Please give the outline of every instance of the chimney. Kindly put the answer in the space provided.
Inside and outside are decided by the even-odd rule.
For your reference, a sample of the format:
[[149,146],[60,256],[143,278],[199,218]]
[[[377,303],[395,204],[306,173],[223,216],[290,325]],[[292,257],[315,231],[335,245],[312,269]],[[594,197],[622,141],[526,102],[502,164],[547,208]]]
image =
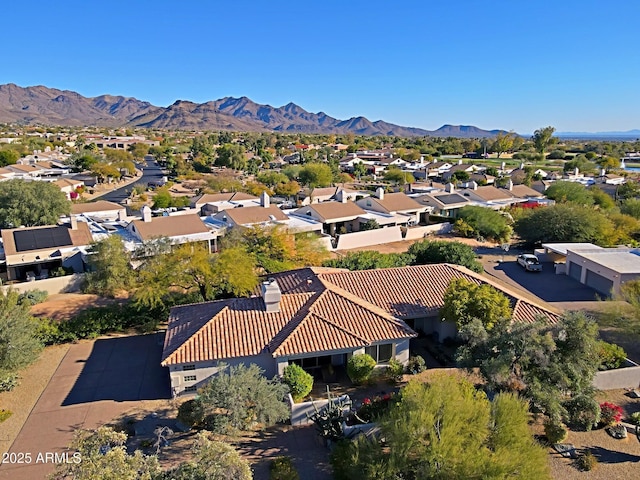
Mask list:
[[260,206],[265,208],[269,208],[270,204],[270,200],[269,196],[266,192],[262,192],[262,193],[260,196]]
[[453,183],[447,183],[445,187],[445,192],[452,193],[454,193],[455,189]]
[[77,216],[72,214],[70,216],[70,224],[71,230],[77,230],[78,228]]
[[458,160],[458,165],[462,165],[463,164],[463,160],[461,159]]
[[520,167],[519,167],[521,170],[524,169],[524,162],[521,162]]
[[117,219],[118,221],[122,221],[126,220],[126,210],[119,210],[118,212]]
[[420,157],[420,165],[423,165],[424,163],[424,157],[422,154]]
[[602,168],[600,174],[601,172],[601,175],[602,177],[606,176],[606,169]]
[[261,284],[261,294],[265,307],[266,312],[273,312],[275,313],[280,312],[280,302],[282,294],[279,286],[277,282],[274,278],[270,278]]
[[579,169],[577,166],[574,170],[574,175],[577,176],[579,175]]
[[469,188],[473,190],[477,190],[478,186],[478,185],[475,181],[471,181],[468,185],[468,189]]
[[347,203],[348,199],[348,197],[346,193],[345,193],[343,189],[339,189],[336,194],[336,198],[339,202],[343,203]]
[[510,178],[507,182],[506,186],[507,190],[512,191],[513,189],[513,182]]
[[151,222],[152,220],[152,215],[150,207],[146,205],[144,205],[141,209],[142,218],[144,222]]
[[501,164],[501,170],[505,170],[506,164],[507,163],[503,162]]
[[381,200],[385,199],[384,198],[384,190],[382,187],[378,187],[376,190],[376,197]]

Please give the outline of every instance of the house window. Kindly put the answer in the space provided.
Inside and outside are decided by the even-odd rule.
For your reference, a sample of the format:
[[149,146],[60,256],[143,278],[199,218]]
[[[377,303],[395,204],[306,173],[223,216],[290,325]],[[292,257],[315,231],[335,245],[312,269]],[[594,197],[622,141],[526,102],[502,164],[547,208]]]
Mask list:
[[187,382],[196,381],[197,378],[196,375],[187,375],[185,376],[184,377],[184,381]]
[[365,353],[371,356],[378,364],[383,363],[387,363],[393,356],[393,344],[390,343],[388,344],[373,345],[365,348]]
[[193,385],[191,386],[189,386],[184,389],[184,392],[196,392],[197,390],[197,386]]
[[195,364],[191,364],[187,365],[183,365],[182,369],[184,370],[182,371],[192,371],[196,369]]

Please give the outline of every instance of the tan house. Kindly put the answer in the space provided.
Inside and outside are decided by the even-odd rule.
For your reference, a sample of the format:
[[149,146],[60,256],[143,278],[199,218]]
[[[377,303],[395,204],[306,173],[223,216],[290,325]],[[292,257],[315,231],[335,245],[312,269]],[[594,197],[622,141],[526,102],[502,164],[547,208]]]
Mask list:
[[140,242],[147,242],[162,238],[167,238],[174,245],[195,242],[204,242],[210,252],[217,251],[217,246],[218,232],[210,228],[201,220],[199,216],[194,214],[169,216],[152,217],[150,207],[146,206],[142,208],[143,220],[134,220],[127,226],[127,230]]
[[320,373],[345,364],[352,354],[367,353],[384,366],[392,357],[405,364],[409,357],[409,340],[416,336],[415,329],[434,334],[442,339],[455,335],[455,323],[438,318],[445,291],[453,278],[465,278],[474,283],[489,283],[509,296],[513,309],[513,322],[530,322],[542,317],[553,323],[557,321],[558,314],[518,296],[463,267],[445,264],[359,271],[348,271],[340,269],[307,268],[275,274],[261,286],[260,296],[225,300],[175,307],[171,310],[161,363],[168,367],[174,394],[194,392],[219,370],[219,361],[231,365],[255,363],[260,366],[269,377],[282,374],[285,367],[295,362],[308,371]]
[[71,205],[71,213],[75,215],[83,215],[92,219],[111,221],[124,221],[127,216],[125,207],[123,206],[109,201],[99,200],[99,201],[87,203],[75,203]]
[[241,192],[228,192],[230,193],[202,194],[190,199],[190,204],[191,208],[195,208],[201,215],[205,215],[214,214],[220,211],[234,208],[238,205],[249,206],[253,206],[258,204],[259,198],[252,195]]
[[357,205],[366,210],[394,216],[397,220],[394,224],[403,226],[416,224],[423,220],[420,215],[426,211],[426,207],[422,205],[404,193],[385,193],[383,188],[377,188],[375,196],[370,196],[356,201]]
[[77,196],[76,191],[80,188],[84,186],[84,182],[80,180],[76,180],[68,178],[64,178],[53,182],[66,196],[69,201]]
[[77,222],[75,217],[71,215],[71,222],[67,224],[9,229],[2,229],[1,234],[7,273],[7,281],[18,280],[29,281],[48,277],[50,272],[61,267],[70,268],[77,272],[84,272],[84,265],[82,257],[86,249],[93,241],[89,226],[83,222]]
[[332,202],[314,203],[310,205],[302,207],[291,213],[294,215],[304,217],[309,217],[323,224],[323,232],[332,236],[341,233],[348,233],[358,231],[361,223],[358,217],[367,215],[365,211],[355,203],[346,201],[346,197],[343,202]]

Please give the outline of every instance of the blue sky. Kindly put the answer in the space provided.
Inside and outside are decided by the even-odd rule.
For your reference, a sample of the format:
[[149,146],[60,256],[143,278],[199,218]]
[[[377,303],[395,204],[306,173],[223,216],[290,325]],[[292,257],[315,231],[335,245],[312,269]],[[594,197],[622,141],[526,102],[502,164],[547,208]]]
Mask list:
[[254,101],[278,106],[293,102],[312,112],[322,111],[341,119],[361,115],[403,125],[435,129],[446,123],[513,130],[523,134],[551,124],[559,131],[610,131],[640,128],[640,38],[637,30],[640,2],[629,0],[540,0],[533,2],[521,0],[378,1],[342,0],[304,1],[194,0],[168,1],[112,0],[108,2],[34,0],[27,2],[6,2],[2,11],[0,84],[37,85],[73,90],[87,96],[106,94],[132,96],[164,107],[179,99],[202,102],[228,96],[247,96]]

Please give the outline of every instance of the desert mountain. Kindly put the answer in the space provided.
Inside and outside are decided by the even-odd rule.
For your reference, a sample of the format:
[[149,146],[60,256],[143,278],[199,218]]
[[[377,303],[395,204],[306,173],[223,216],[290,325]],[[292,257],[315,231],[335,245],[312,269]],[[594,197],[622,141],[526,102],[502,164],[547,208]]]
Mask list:
[[49,88],[43,86],[21,87],[14,84],[0,85],[0,122],[73,126],[138,127],[177,130],[198,130],[268,131],[309,133],[408,136],[421,136],[486,137],[496,135],[500,130],[487,131],[471,126],[456,126],[446,125],[435,131],[400,126],[379,120],[374,122],[360,116],[344,120],[336,119],[322,112],[312,113],[292,103],[280,107],[258,104],[246,97],[236,98],[228,97],[200,104],[188,101],[179,100],[167,107],[159,107],[131,97],[105,95],[89,98],[72,91]]

